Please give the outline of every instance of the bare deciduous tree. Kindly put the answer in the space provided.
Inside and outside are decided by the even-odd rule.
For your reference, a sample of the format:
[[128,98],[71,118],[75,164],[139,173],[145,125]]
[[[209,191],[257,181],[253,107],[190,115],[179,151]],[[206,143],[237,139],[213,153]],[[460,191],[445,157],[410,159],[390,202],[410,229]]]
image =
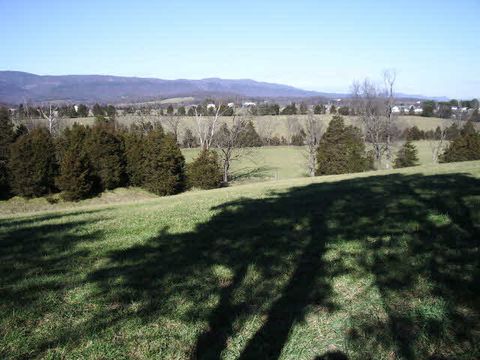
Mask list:
[[365,137],[365,140],[371,144],[373,148],[375,161],[379,167],[384,150],[385,136],[385,122],[384,101],[380,91],[374,83],[367,79],[365,79],[362,83],[354,82],[351,88],[352,94],[352,101],[362,123]]
[[440,128],[440,132],[435,134],[434,138],[429,140],[429,145],[432,155],[432,159],[433,163],[437,163],[439,158],[440,153],[442,153],[445,148],[447,144],[447,127],[445,126],[441,126]]
[[395,124],[396,117],[393,112],[393,108],[395,104],[394,91],[394,87],[396,79],[396,72],[392,70],[388,70],[384,72],[385,91],[381,89],[375,84],[366,78],[362,83],[354,82],[351,87],[351,105],[354,111],[359,117],[362,124],[366,141],[370,143],[373,149],[375,162],[379,168],[384,154],[387,168],[391,166],[393,154],[392,153],[392,146],[394,138],[398,132],[398,130]]
[[47,124],[49,132],[53,135],[58,133],[59,129],[60,118],[58,114],[58,108],[53,106],[51,105],[53,104],[48,104],[48,106],[44,107],[39,107],[38,110],[42,117],[46,120],[47,120]]
[[174,135],[176,141],[178,142],[179,128],[179,126],[181,118],[180,116],[169,116],[165,117],[168,130]]
[[396,79],[396,71],[392,69],[388,70],[385,70],[383,75],[386,91],[386,95],[385,108],[386,112],[385,135],[385,144],[386,164],[387,168],[391,167],[393,154],[392,153],[392,137],[394,136],[395,122],[395,115],[393,112],[393,108],[395,104],[394,91],[394,87]]
[[244,116],[238,116],[234,115],[231,120],[223,124],[215,134],[213,138],[214,143],[219,152],[223,170],[223,182],[227,184],[230,179],[230,170],[232,162],[236,161],[247,154],[245,153],[250,150],[241,148],[239,142],[240,136],[246,129],[249,120]]
[[302,127],[297,118],[295,117],[288,117],[287,120],[287,131],[288,141],[291,142],[292,136],[298,134]]
[[315,176],[316,169],[317,165],[317,151],[320,139],[322,135],[323,125],[320,119],[316,117],[311,114],[309,114],[305,120],[304,129],[306,135],[305,139],[305,143],[307,148],[307,166],[308,172],[311,177]]
[[218,124],[220,116],[222,116],[228,108],[221,103],[215,105],[215,109],[210,115],[206,115],[202,112],[198,110],[198,106],[194,106],[194,114],[197,127],[196,129],[197,133],[200,143],[201,147],[205,149],[209,149],[212,145],[214,137]]
[[274,130],[274,125],[273,120],[269,117],[262,117],[257,123],[256,125],[258,134],[259,134],[262,139],[263,143],[267,145],[269,144],[265,142],[272,138]]

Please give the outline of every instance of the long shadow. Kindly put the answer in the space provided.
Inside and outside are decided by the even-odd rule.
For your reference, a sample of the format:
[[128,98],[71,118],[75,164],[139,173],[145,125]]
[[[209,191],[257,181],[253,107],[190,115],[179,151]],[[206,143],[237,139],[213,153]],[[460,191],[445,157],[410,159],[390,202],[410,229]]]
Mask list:
[[[335,276],[361,271],[373,275],[375,284],[382,298],[387,319],[383,321],[353,317],[346,350],[358,357],[370,357],[378,351],[392,352],[403,358],[418,358],[449,353],[468,355],[477,354],[478,332],[478,232],[480,181],[464,174],[435,176],[405,175],[382,176],[312,185],[269,196],[260,200],[243,199],[214,208],[216,214],[206,223],[198,225],[192,232],[171,235],[166,228],[144,245],[111,253],[109,266],[92,273],[91,279],[104,289],[100,296],[124,302],[140,301],[143,308],[135,315],[147,322],[157,315],[168,315],[201,327],[206,329],[198,338],[190,358],[220,359],[230,340],[240,331],[249,317],[256,314],[266,319],[244,346],[240,359],[279,359],[293,325],[302,321],[311,306],[318,306],[333,312],[340,306],[332,301],[332,280]],[[415,312],[415,292],[421,290],[419,281],[429,281],[425,295],[446,304],[441,322],[449,323],[444,326],[423,315],[409,316]],[[361,243],[363,251],[353,256],[358,268],[347,267],[342,259],[325,259],[326,248],[350,241]],[[192,305],[182,312],[172,310],[179,298]],[[436,217],[448,214],[448,225],[435,224]],[[122,279],[122,286],[114,290],[110,285],[117,277]],[[450,329],[454,321],[460,321],[461,332]],[[456,342],[472,346],[466,351],[454,346]],[[213,308],[207,304],[213,295],[218,298]],[[440,262],[448,267],[439,269]]]
[[[182,334],[185,348],[177,348],[177,358],[219,359],[231,354],[231,340],[237,341],[238,357],[245,359],[280,359],[296,324],[301,324],[312,310],[321,308],[326,313],[341,310],[342,304],[333,289],[333,280],[341,275],[372,278],[372,286],[379,295],[385,317],[352,313],[344,348],[329,352],[319,351],[318,358],[365,358],[390,357],[410,359],[433,358],[479,358],[480,328],[479,262],[480,180],[462,174],[431,176],[397,174],[309,185],[270,195],[263,199],[242,199],[213,208],[211,219],[188,232],[174,233],[167,228],[159,229],[157,235],[133,247],[111,251],[101,268],[92,269],[86,280],[95,286],[90,300],[104,304],[96,317],[103,328],[114,328],[115,324],[133,319],[147,325],[164,318],[193,330]],[[48,235],[53,233],[51,250],[61,257],[74,254],[62,251],[64,235],[54,236],[61,228],[32,229],[34,238],[46,246]],[[56,340],[60,343],[71,343],[75,332],[85,337],[99,328],[92,321]],[[38,268],[42,252],[27,248],[14,250],[12,241],[10,250],[20,254],[33,254],[28,267]],[[29,273],[20,268],[18,273],[8,280],[11,284]],[[71,271],[62,261],[45,266]],[[132,303],[136,311],[128,311]],[[24,236],[19,231],[14,238]]]
[[[32,215],[21,218],[0,219],[0,320],[4,320],[6,316],[14,315],[16,326],[23,324],[23,334],[34,333],[36,323],[42,321],[45,315],[53,311],[62,301],[62,295],[65,291],[78,285],[76,275],[82,266],[82,261],[90,256],[87,250],[81,250],[76,247],[79,243],[92,241],[100,236],[100,231],[91,231],[87,234],[77,231],[102,219],[99,211],[81,211],[64,214]],[[0,355],[7,358],[29,358],[41,355],[54,341],[40,346],[28,354],[9,354],[6,347],[1,348]],[[95,220],[88,219],[82,220],[66,220],[66,216],[78,216],[87,215],[95,215]],[[4,336],[10,328],[0,328],[0,337]],[[77,334],[69,339],[74,339]]]

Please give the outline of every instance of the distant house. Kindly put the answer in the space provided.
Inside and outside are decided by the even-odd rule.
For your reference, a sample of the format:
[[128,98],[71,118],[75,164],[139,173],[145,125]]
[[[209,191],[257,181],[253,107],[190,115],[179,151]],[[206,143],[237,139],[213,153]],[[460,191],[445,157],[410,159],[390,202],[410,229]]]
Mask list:
[[391,113],[397,114],[401,113],[403,109],[402,109],[398,106],[393,106],[391,110],[393,112]]
[[255,107],[256,105],[256,103],[254,102],[244,102],[243,105],[243,107]]
[[207,105],[207,109],[216,109],[216,105],[212,103],[208,104]]
[[227,106],[231,108],[235,107],[235,104],[232,102],[228,103]]
[[419,115],[423,113],[423,109],[421,107],[417,107],[414,109],[414,113],[417,115]]

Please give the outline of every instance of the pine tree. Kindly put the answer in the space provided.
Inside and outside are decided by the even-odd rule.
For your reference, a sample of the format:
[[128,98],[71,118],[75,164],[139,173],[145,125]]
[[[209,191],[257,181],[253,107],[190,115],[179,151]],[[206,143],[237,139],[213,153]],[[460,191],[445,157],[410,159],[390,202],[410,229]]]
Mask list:
[[27,197],[41,196],[53,192],[55,188],[54,180],[57,173],[57,166],[55,152],[55,147],[50,133],[44,128],[38,128],[27,134],[20,137],[10,148],[9,166],[11,177],[11,187],[15,194]]
[[238,137],[238,147],[258,147],[262,146],[262,140],[258,133],[256,131],[254,125],[252,121],[250,121],[246,124],[245,128],[241,131]]
[[320,140],[317,152],[317,175],[339,174],[366,171],[373,168],[373,162],[370,156],[365,153],[365,146],[359,129],[351,126],[345,127],[342,116],[333,116],[326,131]]
[[186,111],[184,106],[180,106],[177,110],[177,115],[180,116],[184,116],[186,115]]
[[220,187],[223,179],[223,172],[217,153],[213,151],[204,149],[194,161],[187,166],[187,178],[189,187],[204,189],[211,189]]
[[398,168],[409,167],[418,165],[418,158],[417,154],[418,152],[415,146],[411,141],[406,141],[397,153],[397,156],[394,162],[394,168]]
[[167,115],[169,115],[169,116],[173,115],[174,111],[174,109],[172,105],[169,105],[167,108]]
[[101,106],[97,103],[93,106],[92,111],[93,115],[96,117],[101,116],[105,116],[105,112],[102,106]]
[[124,143],[126,166],[126,173],[128,177],[128,184],[132,186],[142,186],[144,179],[144,145],[145,137],[143,133],[130,131],[123,133],[122,138]]
[[0,106],[0,199],[8,196],[10,192],[8,169],[8,162],[11,144],[15,141],[14,125],[10,119],[8,109]]
[[85,142],[89,135],[90,130],[81,125],[74,124],[71,130],[64,132],[64,138],[63,143],[64,149],[60,163],[60,174],[56,179],[56,183],[59,189],[63,192],[62,196],[65,200],[72,201],[77,201],[88,197],[93,194],[94,183],[93,170],[85,146]]
[[460,131],[460,135],[455,138],[449,145],[445,151],[440,157],[440,162],[454,162],[461,161],[480,160],[480,135],[474,128],[472,123],[470,121],[465,124],[464,128]]
[[172,136],[163,134],[163,131],[156,130],[148,133],[145,143],[144,176],[144,187],[148,190],[158,195],[170,195],[178,193],[184,190],[186,184],[185,173],[185,160],[175,140]]
[[88,117],[88,112],[89,112],[88,108],[85,104],[81,104],[78,106],[77,113],[79,117]]
[[194,135],[192,131],[188,128],[187,128],[184,135],[182,144],[184,148],[191,148],[198,147],[198,140]]
[[96,179],[96,187],[95,191],[109,190],[121,186],[125,183],[125,165],[123,149],[123,145],[119,138],[114,133],[112,129],[102,126],[95,126],[86,140],[85,144],[89,159],[93,169],[93,173]]

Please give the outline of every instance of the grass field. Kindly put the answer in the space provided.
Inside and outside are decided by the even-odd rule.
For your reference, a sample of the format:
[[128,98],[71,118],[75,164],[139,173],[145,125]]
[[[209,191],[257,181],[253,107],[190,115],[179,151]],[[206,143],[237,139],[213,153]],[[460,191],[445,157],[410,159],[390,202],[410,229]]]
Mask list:
[[[259,134],[263,136],[275,136],[289,138],[288,125],[289,119],[296,119],[301,124],[305,121],[306,115],[295,115],[291,116],[283,115],[277,116],[253,116],[251,118]],[[400,131],[415,125],[422,130],[434,130],[438,126],[450,126],[451,120],[436,118],[431,118],[416,116],[400,116],[396,123]],[[140,121],[149,121],[153,122],[158,121],[163,124],[166,130],[169,130],[168,122],[166,121],[168,117],[126,115],[117,117],[117,121],[121,124],[128,126],[133,123]],[[176,117],[179,121],[179,136],[182,138],[186,128],[190,128],[193,132],[196,127],[195,117],[183,116],[181,117]],[[80,124],[91,125],[95,122],[92,116],[87,118],[83,118],[61,119],[60,128],[64,128],[70,126],[76,122]],[[324,123],[323,127],[326,128],[332,116],[328,114],[326,115],[314,115]],[[350,116],[345,116],[346,123],[361,127],[361,125],[356,117]],[[45,120],[37,119],[33,123],[45,124]],[[230,117],[221,117],[220,123],[228,121]],[[267,132],[266,129],[272,129]]]
[[[242,157],[237,161],[233,162],[232,167],[232,172],[234,183],[242,183],[256,181],[286,179],[306,176],[307,172],[307,164],[306,149],[302,147],[290,146],[280,146],[276,147],[269,147],[253,148],[246,152],[246,155]],[[433,164],[431,150],[429,141],[415,141],[414,143],[417,148],[420,165],[428,165]],[[186,159],[187,163],[192,161],[196,157],[200,150],[198,149],[181,149]],[[394,145],[395,153],[403,143],[400,142]]]
[[[141,202],[121,192],[122,203],[97,199],[71,204],[52,204],[51,211],[0,216],[0,357],[8,359],[46,358],[91,359],[157,358],[168,359],[333,359],[480,359],[480,162],[465,162],[368,173],[274,181],[207,191],[190,192],[166,198],[145,197]],[[9,203],[0,203],[0,209],[8,208]]]

